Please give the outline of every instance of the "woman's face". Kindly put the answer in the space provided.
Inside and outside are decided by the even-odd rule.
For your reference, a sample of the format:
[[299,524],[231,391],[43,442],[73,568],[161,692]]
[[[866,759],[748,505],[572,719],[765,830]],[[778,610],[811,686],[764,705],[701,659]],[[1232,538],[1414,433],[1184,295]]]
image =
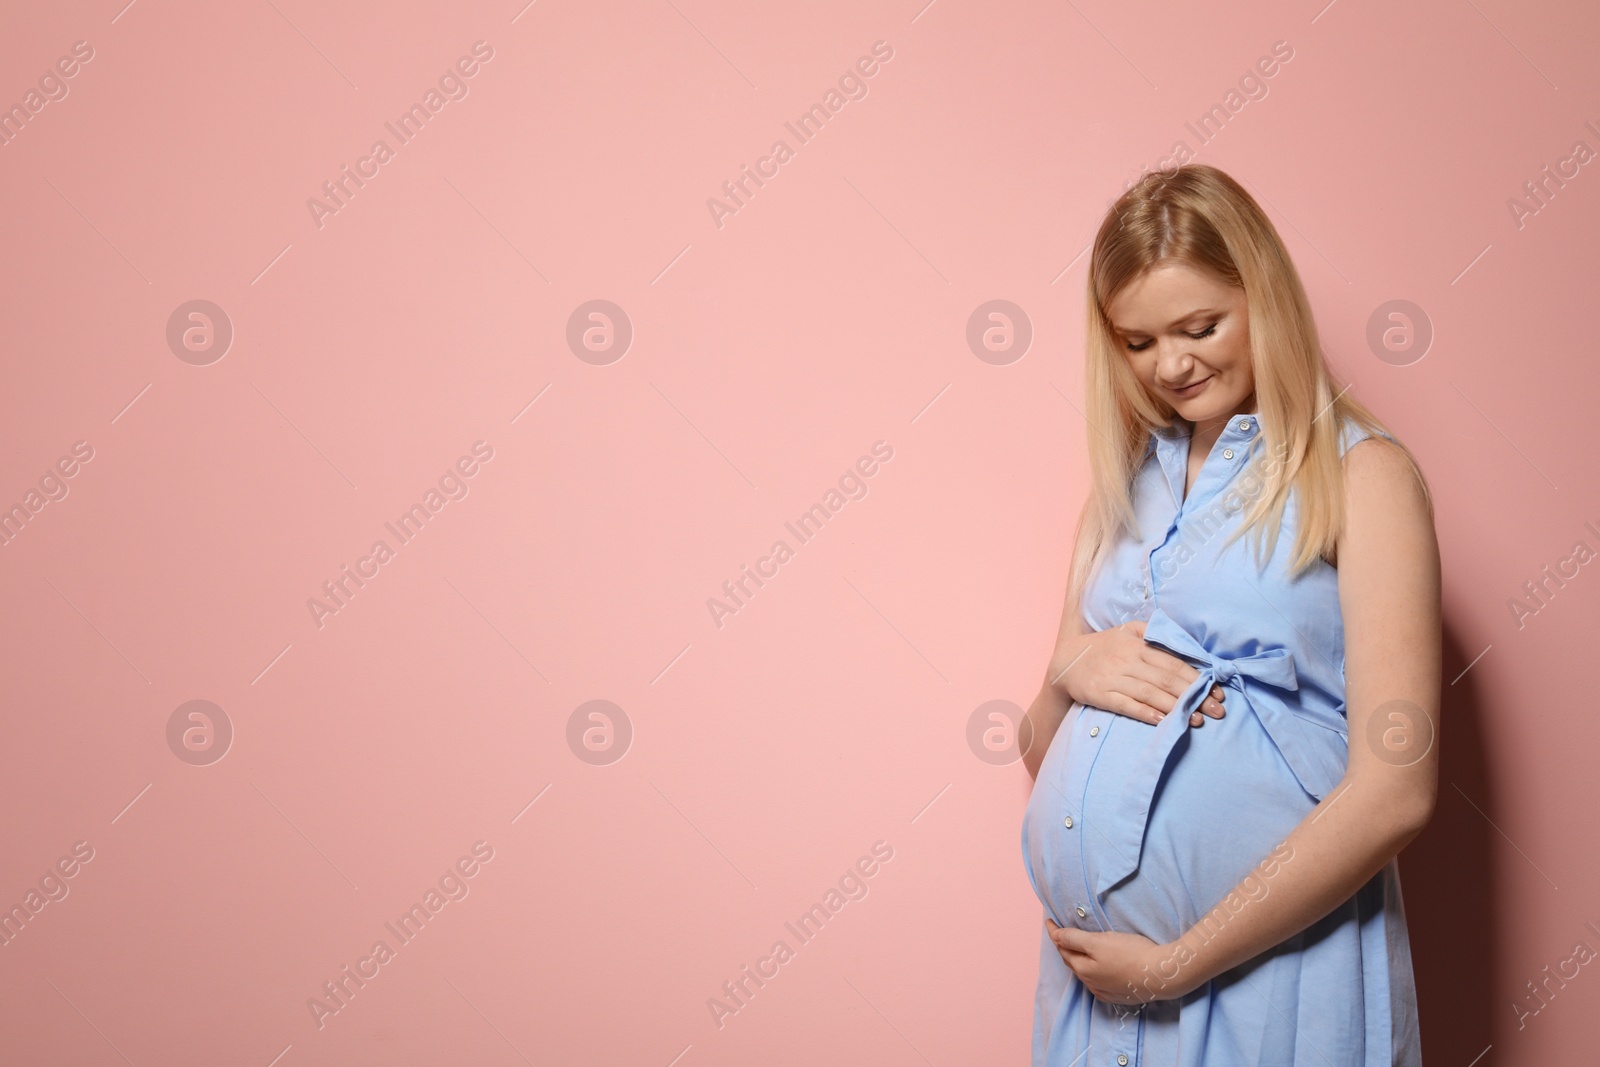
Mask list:
[[1245,291],[1183,264],[1167,264],[1151,269],[1123,288],[1107,308],[1118,341],[1136,375],[1151,393],[1171,405],[1182,418],[1197,424],[1252,410],[1255,402]]

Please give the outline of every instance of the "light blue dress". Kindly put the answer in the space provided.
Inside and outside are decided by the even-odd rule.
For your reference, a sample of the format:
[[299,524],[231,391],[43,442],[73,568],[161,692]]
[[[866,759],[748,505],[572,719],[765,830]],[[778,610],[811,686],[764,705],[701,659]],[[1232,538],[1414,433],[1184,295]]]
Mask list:
[[[1044,757],[1022,826],[1023,862],[1046,915],[1062,926],[1143,934],[1159,943],[1172,942],[1210,912],[1339,784],[1347,765],[1343,629],[1335,569],[1321,561],[1298,579],[1289,578],[1297,511],[1291,496],[1276,546],[1264,569],[1256,568],[1251,532],[1222,547],[1263,486],[1251,470],[1266,459],[1257,412],[1230,418],[1184,499],[1190,427],[1181,418],[1153,433],[1133,490],[1140,540],[1125,536],[1111,549],[1084,592],[1081,615],[1091,632],[1143,618],[1146,639],[1201,670],[1174,710],[1157,726],[1074,702]],[[1416,1067],[1420,1062],[1415,992],[1397,865],[1393,859],[1352,897],[1306,930],[1176,1000],[1123,1006],[1097,1001],[1065,966],[1042,921],[1032,1050],[1033,1067]],[[1215,683],[1225,688],[1225,715],[1194,729],[1186,723]],[[1341,430],[1341,452],[1368,435],[1349,421]]]

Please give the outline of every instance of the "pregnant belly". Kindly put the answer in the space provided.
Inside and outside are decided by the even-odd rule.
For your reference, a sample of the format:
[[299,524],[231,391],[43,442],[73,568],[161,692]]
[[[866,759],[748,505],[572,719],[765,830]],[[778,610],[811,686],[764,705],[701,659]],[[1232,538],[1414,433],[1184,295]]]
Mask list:
[[1128,772],[1146,758],[1154,727],[1095,708],[1076,704],[1048,751],[1025,816],[1024,852],[1036,893],[1059,923],[1084,929],[1134,932],[1164,943],[1177,938],[1213,908],[1284,839],[1317,803],[1302,788],[1258,718],[1247,708],[1231,708],[1225,717],[1188,730],[1171,752],[1152,799],[1134,873],[1102,894],[1095,893],[1101,871],[1129,865],[1109,828],[1144,799],[1127,795]]

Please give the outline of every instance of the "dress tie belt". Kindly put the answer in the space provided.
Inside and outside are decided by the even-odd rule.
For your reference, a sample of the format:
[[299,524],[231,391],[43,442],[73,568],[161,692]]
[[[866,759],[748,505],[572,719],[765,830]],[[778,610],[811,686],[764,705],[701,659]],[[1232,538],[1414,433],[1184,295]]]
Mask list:
[[1153,730],[1113,809],[1100,814],[1097,822],[1112,846],[1098,870],[1095,889],[1101,895],[1137,870],[1153,795],[1176,743],[1189,729],[1188,718],[1205,701],[1213,685],[1223,686],[1243,698],[1225,702],[1231,710],[1243,703],[1259,720],[1305,791],[1318,802],[1344,778],[1348,757],[1347,723],[1340,713],[1309,708],[1294,694],[1299,688],[1292,651],[1280,647],[1242,657],[1215,656],[1159,607],[1146,622],[1145,643],[1160,645],[1199,669],[1199,675],[1180,697],[1175,707]]

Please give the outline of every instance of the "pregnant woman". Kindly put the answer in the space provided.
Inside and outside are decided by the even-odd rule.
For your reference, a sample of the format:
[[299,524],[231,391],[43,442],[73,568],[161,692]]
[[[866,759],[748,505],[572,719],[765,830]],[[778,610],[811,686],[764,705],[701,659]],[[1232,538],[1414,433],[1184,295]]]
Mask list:
[[1021,832],[1025,867],[1044,909],[1032,1049],[1034,1067],[1385,1067],[1421,1064],[1411,960],[1395,856],[1429,821],[1436,792],[1440,666],[1440,573],[1430,494],[1413,458],[1366,408],[1336,385],[1324,361],[1303,286],[1273,226],[1246,191],[1217,168],[1192,164],[1144,179],[1113,204],[1093,244],[1087,291],[1087,436],[1093,487],[1078,528],[1061,628],[1041,691],[1027,711],[1025,763],[1035,780]]

